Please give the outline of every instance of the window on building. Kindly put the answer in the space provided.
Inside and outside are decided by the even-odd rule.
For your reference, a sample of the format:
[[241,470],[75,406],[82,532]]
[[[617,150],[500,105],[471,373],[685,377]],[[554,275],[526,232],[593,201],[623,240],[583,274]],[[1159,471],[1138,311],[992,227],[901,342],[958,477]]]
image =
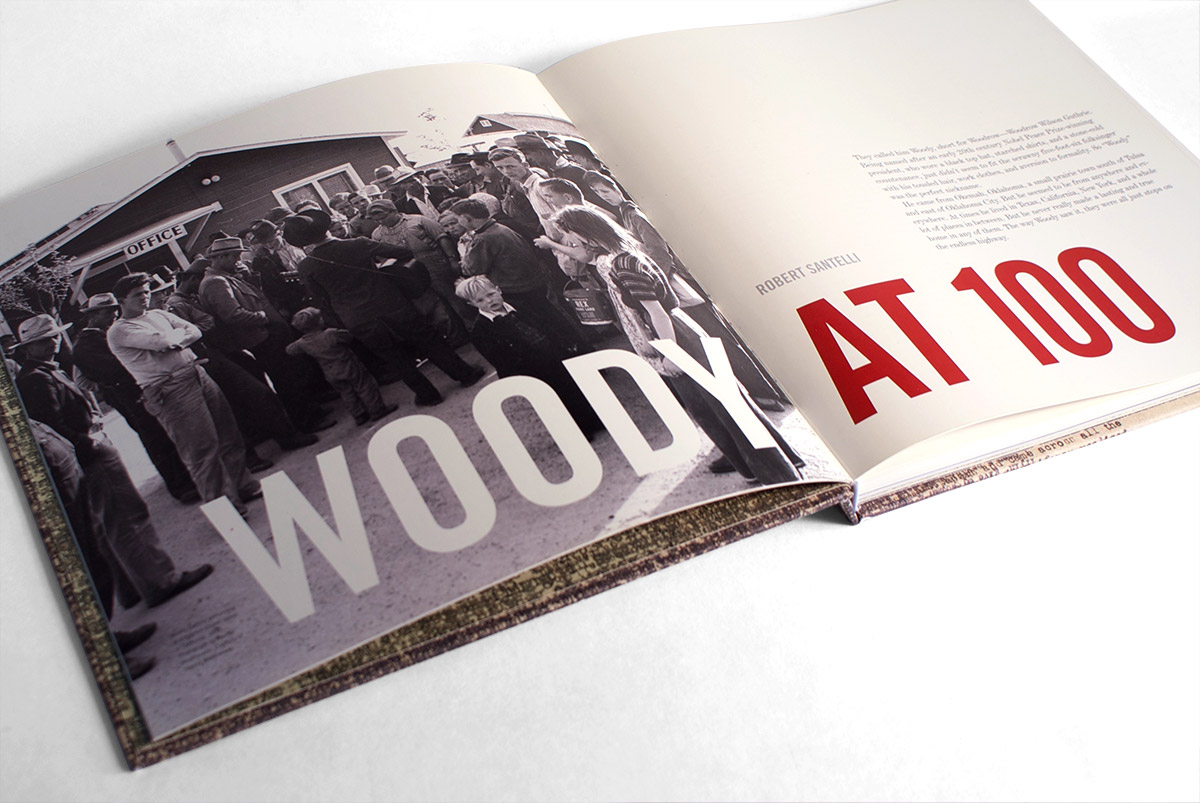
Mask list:
[[325,210],[329,210],[329,199],[338,193],[355,191],[365,185],[352,165],[346,163],[274,190],[273,194],[279,205],[294,209],[301,202],[308,200],[317,202]]

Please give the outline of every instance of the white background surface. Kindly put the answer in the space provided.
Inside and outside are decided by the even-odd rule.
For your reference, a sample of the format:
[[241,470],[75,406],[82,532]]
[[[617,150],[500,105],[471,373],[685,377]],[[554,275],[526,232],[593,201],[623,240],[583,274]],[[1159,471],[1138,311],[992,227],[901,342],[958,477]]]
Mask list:
[[[977,484],[851,528],[835,513],[791,524],[643,579],[137,773],[126,771],[8,459],[0,489],[0,800],[790,799],[1198,799],[1200,784],[1200,415],[1192,413],[1016,473]],[[290,91],[369,70],[440,61],[490,61],[537,69],[590,45],[657,30],[814,16],[857,5],[849,2],[622,3],[39,2],[0,0],[0,201]],[[1039,2],[1035,4],[1195,152],[1198,148],[1200,4],[1192,2]]]

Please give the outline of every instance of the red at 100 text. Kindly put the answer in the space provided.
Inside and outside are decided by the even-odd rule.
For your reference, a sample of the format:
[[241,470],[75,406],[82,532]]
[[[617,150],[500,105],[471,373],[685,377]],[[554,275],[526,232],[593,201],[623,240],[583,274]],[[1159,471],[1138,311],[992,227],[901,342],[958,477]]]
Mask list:
[[[871,383],[888,378],[912,398],[931,389],[885,349],[823,298],[796,309],[854,423],[858,423],[877,413],[864,388]],[[1067,277],[1117,331],[1140,343],[1161,343],[1173,337],[1176,329],[1170,317],[1118,263],[1102,251],[1088,247],[1072,247],[1059,254],[1057,262]],[[1092,358],[1110,353],[1114,343],[1102,324],[1086,310],[1073,293],[1040,265],[1020,259],[998,263],[994,273],[1000,285],[1056,345],[1074,355]],[[875,301],[948,385],[970,380],[899,298],[913,291],[906,281],[897,279],[845,291],[848,299],[856,305]],[[974,292],[1029,352],[1044,366],[1060,361],[974,268],[964,267],[951,283],[956,290]],[[1138,326],[1084,269],[1084,262],[1095,266],[1146,316],[1150,326]],[[1030,291],[1027,282],[1036,283],[1055,303],[1058,309],[1075,323],[1085,338],[1075,339]],[[867,362],[853,369],[835,336],[835,332],[863,355]]]

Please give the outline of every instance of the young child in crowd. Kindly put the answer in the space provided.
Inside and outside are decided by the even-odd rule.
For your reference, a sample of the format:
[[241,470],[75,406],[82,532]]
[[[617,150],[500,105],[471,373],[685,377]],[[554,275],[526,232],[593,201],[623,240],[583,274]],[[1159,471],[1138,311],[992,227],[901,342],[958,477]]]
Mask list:
[[384,417],[399,409],[397,404],[385,404],[377,383],[348,346],[353,336],[345,329],[326,328],[320,311],[312,306],[298,311],[292,318],[292,325],[302,333],[301,337],[286,347],[287,353],[293,355],[307,354],[317,362],[329,383],[334,387],[347,403],[357,425],[361,426]]
[[591,440],[604,426],[586,398],[561,362],[570,356],[558,341],[541,327],[535,319],[524,316],[505,301],[502,292],[488,277],[480,275],[461,279],[456,286],[456,294],[480,311],[473,325],[471,340],[479,353],[493,365],[501,378],[516,375],[527,375],[544,381],[555,391],[584,434]]

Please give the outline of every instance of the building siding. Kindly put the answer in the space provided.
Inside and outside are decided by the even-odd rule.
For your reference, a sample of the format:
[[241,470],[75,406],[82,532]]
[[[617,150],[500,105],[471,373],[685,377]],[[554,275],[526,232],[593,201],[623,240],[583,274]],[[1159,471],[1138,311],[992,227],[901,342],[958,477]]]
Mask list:
[[[365,183],[371,181],[376,167],[385,164],[396,166],[399,160],[380,137],[359,138],[269,146],[200,157],[151,187],[63,246],[61,252],[77,256],[127,236],[160,220],[217,202],[223,207],[207,221],[196,242],[196,248],[206,244],[209,233],[221,230],[234,235],[278,205],[272,190],[344,163],[350,163]],[[204,187],[202,178],[221,176],[221,181]],[[190,224],[189,239],[194,232]]]

